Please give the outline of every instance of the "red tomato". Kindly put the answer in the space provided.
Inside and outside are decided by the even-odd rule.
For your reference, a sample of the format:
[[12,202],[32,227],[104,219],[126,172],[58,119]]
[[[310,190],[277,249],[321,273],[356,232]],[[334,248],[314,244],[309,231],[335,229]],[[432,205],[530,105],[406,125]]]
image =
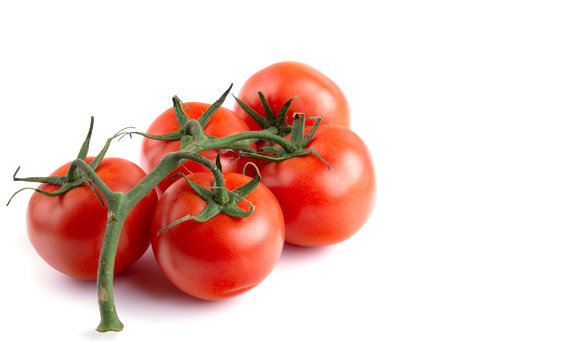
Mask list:
[[[222,137],[248,131],[249,129],[245,122],[234,112],[221,106],[213,115],[204,129],[205,133],[219,138]],[[181,141],[163,141],[144,138],[142,143],[141,152],[141,166],[146,172],[150,172],[160,161],[166,154],[180,150]],[[147,134],[158,135],[162,135],[179,130],[179,126],[173,108],[169,108],[157,117],[147,130]],[[226,153],[221,156],[222,168],[223,172],[236,172],[241,173],[245,162],[232,153]],[[190,119],[197,119],[209,108],[210,104],[195,102],[187,102],[183,108]],[[188,161],[176,169],[171,175],[178,173],[201,172],[208,171],[205,167],[194,161]],[[161,195],[171,184],[177,180],[176,178],[164,179],[156,188]],[[203,156],[215,162],[218,151],[216,150],[210,150],[199,153]]]
[[[187,215],[196,216],[205,208],[206,202],[181,178],[163,194],[158,203],[152,222],[152,247],[157,260],[163,272],[176,287],[193,296],[207,300],[218,300],[238,295],[251,289],[265,279],[275,266],[282,252],[284,240],[284,227],[281,209],[272,193],[260,183],[244,200],[237,204],[244,210],[249,210],[248,201],[255,206],[253,213],[246,218],[236,218],[221,213],[205,222],[190,220],[180,223],[158,234],[158,231]],[[249,181],[249,177],[227,172],[224,176],[227,189],[232,190],[243,185]],[[187,177],[203,187],[213,186],[213,177],[211,173],[194,173]]]
[[331,170],[327,168],[326,164],[312,154],[266,165],[261,171],[262,181],[274,194],[282,207],[286,228],[286,241],[296,245],[309,246],[318,246],[334,244],[346,240],[359,230],[370,216],[375,203],[376,187],[374,166],[368,149],[362,140],[350,129],[337,125],[325,125],[319,127],[307,147],[315,149],[329,165]]
[[[284,103],[294,96],[298,96],[292,103],[287,115],[288,122],[292,123],[294,112],[300,112],[309,117],[321,116],[323,124],[337,124],[349,127],[350,123],[350,112],[347,100],[340,88],[331,80],[314,68],[303,63],[287,61],[273,64],[253,74],[244,84],[237,97],[242,100],[262,116],[266,115],[257,93],[261,91],[267,99],[274,114],[278,113]],[[234,109],[246,122],[253,131],[261,129],[236,102]],[[307,118],[306,125],[313,125],[313,119]]]
[[[30,241],[40,256],[55,269],[69,276],[80,279],[96,279],[100,252],[107,220],[107,209],[103,207],[98,198],[88,185],[82,185],[56,197],[49,197],[35,192],[31,197],[27,210],[27,230]],[[150,245],[149,228],[150,220],[157,201],[157,195],[153,192],[142,199],[130,212],[125,222],[119,242],[115,263],[115,273],[123,270],[138,260]],[[95,171],[111,190],[118,192],[127,192],[147,174],[135,164],[127,160],[119,158],[105,158]],[[67,173],[70,162],[53,172],[52,176],[61,176]],[[59,186],[41,183],[38,188],[47,192],[57,190]],[[90,156],[87,161],[91,161]]]

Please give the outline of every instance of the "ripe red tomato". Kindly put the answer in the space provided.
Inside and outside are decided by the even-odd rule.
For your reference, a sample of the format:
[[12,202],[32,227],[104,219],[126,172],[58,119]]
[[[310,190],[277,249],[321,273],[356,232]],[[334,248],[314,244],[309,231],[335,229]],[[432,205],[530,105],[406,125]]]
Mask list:
[[296,245],[309,246],[318,246],[334,244],[346,240],[359,230],[370,216],[375,203],[376,187],[374,166],[368,149],[364,142],[350,129],[337,125],[325,125],[319,127],[307,147],[315,149],[329,165],[331,170],[327,168],[326,164],[312,154],[293,158],[280,162],[270,163],[261,170],[262,181],[274,194],[282,207],[286,228],[286,241]]
[[[323,124],[338,124],[349,128],[350,122],[350,112],[347,100],[340,88],[330,79],[311,66],[299,62],[287,61],[273,64],[257,72],[250,77],[241,88],[237,98],[243,101],[262,116],[266,115],[257,93],[261,91],[267,99],[274,114],[278,113],[284,103],[294,96],[298,96],[292,103],[286,119],[291,123],[294,112],[304,113],[309,117],[321,116]],[[234,109],[253,131],[261,129],[236,102]],[[312,125],[314,120],[307,118],[306,125]]]
[[[27,230],[30,241],[37,252],[47,263],[60,272],[78,279],[96,279],[101,246],[107,221],[107,209],[103,207],[98,198],[88,185],[82,185],[56,197],[49,197],[36,192],[31,197],[27,210]],[[157,195],[151,191],[130,212],[125,222],[119,242],[115,263],[115,273],[119,272],[136,262],[144,253],[150,244],[149,227],[151,217],[157,201]],[[104,158],[96,172],[112,191],[127,192],[147,174],[135,164],[127,160],[119,158]],[[67,174],[70,162],[52,173],[53,177]],[[38,188],[45,191],[56,191],[60,186],[41,183]],[[87,161],[91,161],[90,156]]]
[[[284,225],[281,209],[272,193],[261,184],[237,205],[244,210],[250,209],[247,200],[256,207],[249,217],[239,218],[233,217],[220,213],[206,222],[184,221],[158,234],[158,231],[187,215],[196,216],[205,208],[206,202],[181,178],[169,188],[161,197],[156,208],[152,223],[152,247],[156,258],[163,272],[176,287],[193,296],[207,300],[218,300],[238,295],[251,289],[265,279],[275,266],[282,252],[284,240]],[[240,187],[249,181],[249,177],[227,172],[224,176],[226,187],[230,190]],[[207,172],[188,175],[189,179],[204,187],[213,186],[213,175]]]
[[[204,128],[205,133],[219,138],[250,130],[245,122],[234,112],[221,106],[213,115]],[[180,141],[166,141],[143,138],[141,150],[141,166],[146,172],[150,172],[166,154],[180,150]],[[177,131],[179,127],[173,108],[169,108],[157,117],[147,130],[147,134],[161,135]],[[245,162],[230,152],[221,155],[222,172],[236,172],[241,173]],[[197,119],[209,108],[210,104],[195,102],[186,102],[183,109],[190,119]],[[208,170],[202,165],[193,161],[187,161],[170,174],[196,172],[203,172]],[[163,180],[156,188],[161,195],[177,178],[169,178]],[[208,150],[199,154],[215,162],[218,150]]]

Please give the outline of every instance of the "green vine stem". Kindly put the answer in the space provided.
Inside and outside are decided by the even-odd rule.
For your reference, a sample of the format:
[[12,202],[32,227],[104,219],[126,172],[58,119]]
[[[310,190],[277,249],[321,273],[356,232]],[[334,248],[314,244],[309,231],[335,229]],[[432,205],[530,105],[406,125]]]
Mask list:
[[100,255],[97,277],[98,301],[100,313],[100,323],[96,329],[101,332],[112,331],[121,331],[124,327],[117,314],[115,306],[113,289],[114,271],[114,265],[115,257],[123,224],[129,212],[129,207],[127,206],[126,195],[119,193],[114,193],[108,201],[108,212],[106,229]]
[[294,152],[292,156],[299,156],[292,144],[287,143],[283,139],[264,130],[257,132],[248,132],[217,139],[206,137],[192,143],[182,150],[167,154],[151,172],[127,193],[117,193],[110,191],[106,185],[100,180],[93,169],[87,164],[79,159],[72,164],[80,168],[102,194],[108,203],[108,220],[100,257],[97,280],[98,298],[101,322],[97,328],[99,332],[112,331],[121,331],[124,327],[118,316],[114,302],[113,287],[113,272],[115,255],[123,223],[130,210],[134,206],[162,180],[177,168],[182,161],[187,160],[197,161],[208,167],[214,176],[214,191],[216,195],[216,202],[225,204],[228,200],[228,194],[223,181],[223,176],[215,164],[197,153],[209,149],[235,149],[237,143],[246,140],[264,139],[278,142]]
[[267,135],[263,132],[255,132],[250,135],[238,134],[218,139],[206,139],[200,142],[194,142],[184,149],[179,151],[167,154],[153,170],[127,193],[120,193],[112,192],[99,178],[91,167],[80,159],[74,161],[72,165],[81,169],[103,195],[108,203],[108,218],[100,256],[97,279],[98,299],[101,321],[97,328],[99,332],[114,331],[119,331],[123,330],[123,325],[119,319],[114,302],[113,287],[114,272],[113,274],[115,256],[123,224],[130,210],[134,206],[162,180],[177,168],[182,160],[191,160],[202,163],[214,174],[214,190],[216,202],[225,205],[229,200],[229,195],[224,183],[223,176],[218,167],[211,161],[197,154],[206,149],[234,148],[234,143],[250,138],[274,139],[274,135]]
[[[44,195],[54,196],[84,184],[90,185],[102,203],[101,195],[107,204],[107,222],[99,260],[97,278],[98,300],[100,315],[100,323],[96,329],[101,332],[112,331],[121,331],[124,327],[117,314],[114,298],[113,286],[115,257],[123,225],[130,210],[183,162],[189,160],[199,162],[206,166],[214,176],[214,185],[210,191],[198,189],[205,197],[213,196],[212,206],[219,207],[210,213],[214,215],[202,216],[202,222],[220,212],[235,216],[249,216],[251,211],[247,212],[235,207],[239,197],[244,197],[260,182],[259,175],[244,188],[231,192],[226,189],[221,171],[216,164],[198,154],[203,151],[216,149],[235,151],[239,151],[241,156],[264,158],[271,161],[278,161],[311,153],[318,154],[312,149],[305,149],[303,137],[296,139],[288,140],[277,134],[278,129],[273,127],[259,131],[250,131],[221,138],[217,138],[204,134],[203,129],[211,114],[200,117],[201,121],[184,118],[181,101],[174,96],[174,109],[178,115],[182,133],[177,134],[187,137],[190,141],[182,142],[181,150],[167,154],[152,171],[147,174],[142,180],[126,193],[112,191],[96,174],[96,170],[114,138],[125,135],[138,134],[159,140],[175,140],[174,134],[167,134],[170,139],[142,133],[120,131],[107,141],[104,147],[93,161],[86,164],[86,157],[93,125],[91,118],[90,129],[76,160],[71,163],[68,175],[56,178],[44,177],[17,178],[14,173],[14,180],[56,183],[62,187],[55,192]],[[256,140],[266,140],[279,146],[283,151],[277,156],[265,156],[259,154],[248,145]],[[209,109],[212,114],[219,107],[230,89]],[[295,122],[303,125],[303,119]],[[303,132],[302,128],[295,133]]]

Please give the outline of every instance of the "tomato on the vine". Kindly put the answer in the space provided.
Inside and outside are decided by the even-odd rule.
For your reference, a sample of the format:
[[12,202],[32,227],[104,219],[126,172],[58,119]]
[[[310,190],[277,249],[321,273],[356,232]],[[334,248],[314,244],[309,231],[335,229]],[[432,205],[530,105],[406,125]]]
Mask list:
[[[243,132],[249,131],[247,124],[232,110],[220,107],[212,116],[204,128],[205,133],[218,138]],[[151,171],[160,161],[168,153],[180,150],[181,141],[169,141],[144,138],[142,143],[140,160],[142,168],[147,172]],[[169,108],[157,117],[148,128],[147,133],[153,135],[163,135],[179,130],[179,125],[173,108]],[[241,173],[245,162],[232,153],[228,152],[222,154],[220,158],[223,172],[237,172]],[[209,108],[210,104],[198,102],[186,102],[182,108],[190,119],[197,119]],[[171,175],[179,173],[202,172],[208,170],[202,165],[193,161],[186,161],[183,165],[177,168]],[[168,177],[157,185],[160,195],[177,179]],[[215,162],[219,150],[207,150],[199,154]]]
[[[50,266],[65,274],[78,279],[96,279],[100,253],[107,221],[107,210],[89,185],[84,184],[55,197],[50,197],[36,192],[31,196],[27,210],[27,230],[30,241],[37,252]],[[124,223],[117,250],[114,272],[120,272],[138,260],[150,245],[149,225],[157,200],[157,195],[152,191],[144,197],[130,212]],[[127,192],[146,176],[145,172],[137,165],[128,160],[120,158],[104,158],[95,172],[112,191]],[[70,162],[53,172],[51,176],[64,176],[68,171]],[[57,190],[60,186],[49,184],[40,184],[38,189],[49,192]],[[88,157],[85,161],[89,162],[94,158]]]
[[[291,122],[294,113],[303,113],[309,117],[321,116],[323,124],[336,124],[349,127],[350,123],[350,112],[348,102],[343,92],[333,81],[313,67],[299,62],[286,61],[273,64],[251,75],[241,88],[237,98],[243,101],[262,116],[267,116],[257,93],[261,91],[266,98],[274,114],[278,113],[283,105],[292,97],[297,96],[292,102],[286,118]],[[236,102],[234,109],[253,131],[261,129]],[[308,125],[312,125],[313,120],[308,118]]]
[[307,147],[314,149],[329,166],[313,154],[293,158],[279,162],[271,162],[261,170],[262,181],[274,194],[282,207],[286,229],[286,241],[293,244],[305,246],[318,246],[334,244],[346,240],[359,230],[368,219],[374,207],[376,192],[376,187],[374,166],[368,148],[360,137],[348,128],[337,125],[325,125],[319,127]]
[[[266,278],[275,266],[282,252],[284,241],[284,224],[280,206],[271,192],[261,183],[238,204],[240,208],[247,211],[252,203],[254,207],[253,213],[246,217],[239,218],[220,213],[205,222],[189,220],[170,227],[174,222],[188,215],[195,216],[201,213],[206,206],[206,201],[183,179],[178,179],[160,198],[152,220],[152,248],[160,267],[169,280],[177,287],[190,295],[206,300],[220,300],[244,293],[257,285]],[[233,190],[245,184],[252,178],[235,173],[223,173],[226,189]],[[207,171],[187,175],[188,179],[207,189],[213,185],[213,175]]]

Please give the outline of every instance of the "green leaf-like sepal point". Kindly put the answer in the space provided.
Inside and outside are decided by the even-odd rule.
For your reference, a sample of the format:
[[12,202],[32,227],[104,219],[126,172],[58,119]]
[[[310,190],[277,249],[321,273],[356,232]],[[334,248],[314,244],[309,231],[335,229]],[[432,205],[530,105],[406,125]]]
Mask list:
[[221,107],[228,95],[232,88],[233,84],[231,84],[227,90],[211,105],[210,106],[200,117],[198,120],[201,125],[203,129],[216,111]]

